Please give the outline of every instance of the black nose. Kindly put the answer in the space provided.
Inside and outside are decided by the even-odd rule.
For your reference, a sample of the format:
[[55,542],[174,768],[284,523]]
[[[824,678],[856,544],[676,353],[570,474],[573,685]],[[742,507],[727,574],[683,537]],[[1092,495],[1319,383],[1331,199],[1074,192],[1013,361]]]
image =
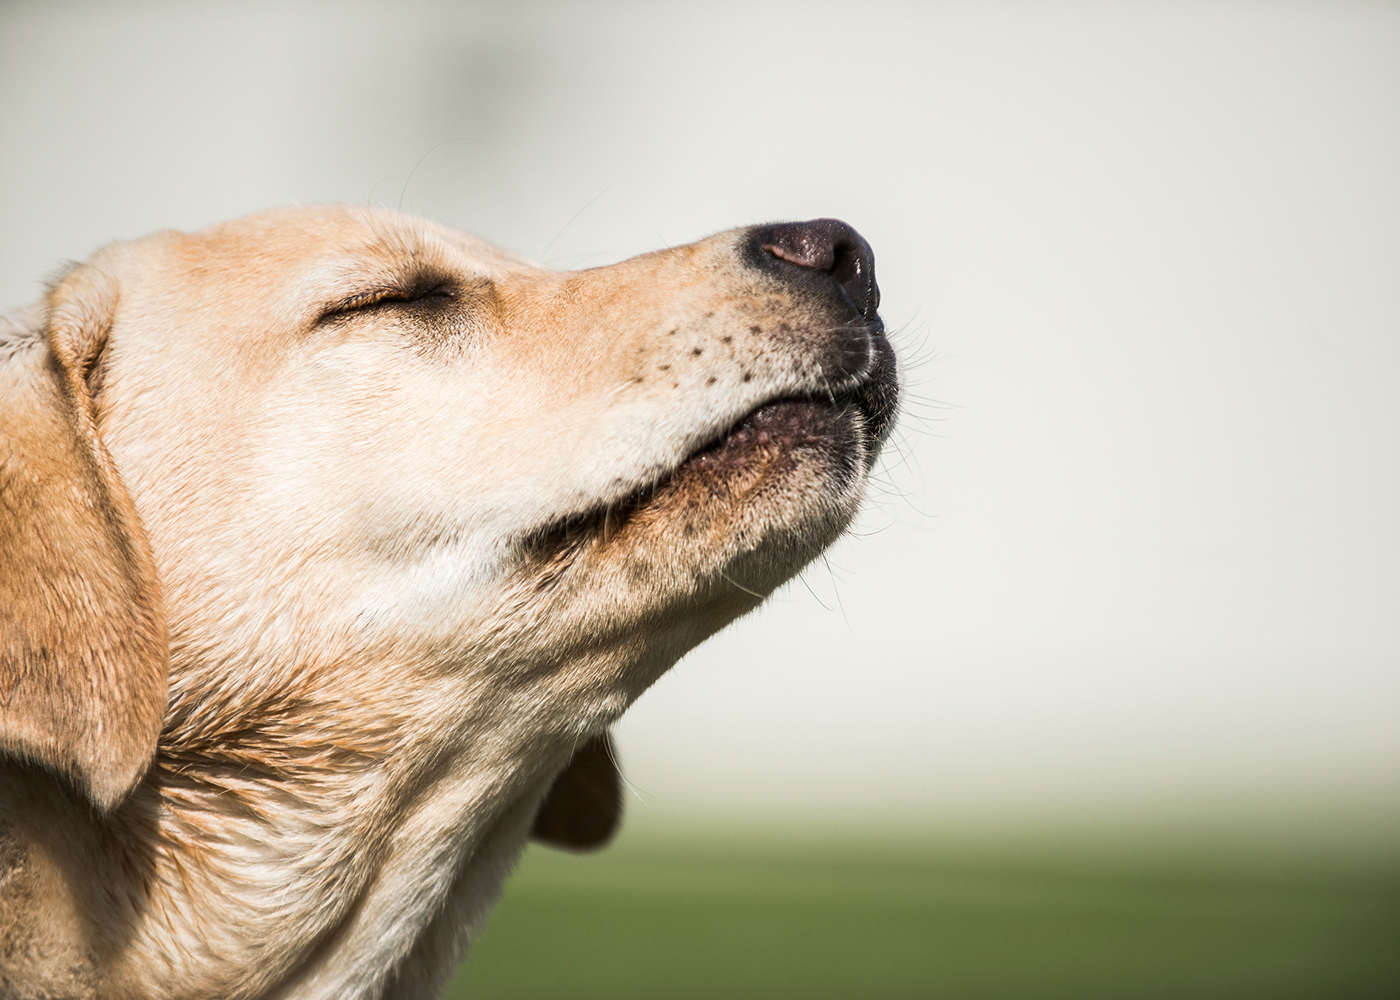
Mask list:
[[867,241],[849,225],[837,219],[818,219],[806,222],[779,224],[760,228],[753,236],[759,250],[771,256],[809,270],[829,275],[858,312],[867,320],[874,320],[881,296],[875,279],[873,251]]

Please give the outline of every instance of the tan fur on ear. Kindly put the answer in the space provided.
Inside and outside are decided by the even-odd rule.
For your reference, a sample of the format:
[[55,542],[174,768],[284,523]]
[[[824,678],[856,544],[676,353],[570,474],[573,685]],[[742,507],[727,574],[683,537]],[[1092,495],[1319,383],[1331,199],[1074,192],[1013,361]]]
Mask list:
[[46,317],[37,309],[0,323],[0,750],[68,775],[100,809],[112,809],[139,780],[154,754],[166,706],[168,642],[154,564],[132,501],[99,436],[89,380],[105,346],[118,296],[117,283],[90,266],[75,271],[50,295]]
[[553,846],[574,850],[589,850],[603,847],[609,842],[620,824],[622,806],[621,779],[615,760],[615,753],[609,736],[604,734],[590,740],[576,750],[568,765],[556,778],[537,814],[531,833],[533,837]]

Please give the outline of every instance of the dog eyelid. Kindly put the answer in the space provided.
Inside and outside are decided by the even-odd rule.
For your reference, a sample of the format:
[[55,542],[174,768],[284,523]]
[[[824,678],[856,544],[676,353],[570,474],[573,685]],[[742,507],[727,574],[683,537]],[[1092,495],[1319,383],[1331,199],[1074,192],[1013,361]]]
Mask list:
[[392,285],[368,289],[327,304],[317,322],[323,322],[380,306],[407,305],[435,300],[442,302],[453,301],[458,297],[458,290],[450,283],[445,281],[434,284],[425,283],[411,286]]

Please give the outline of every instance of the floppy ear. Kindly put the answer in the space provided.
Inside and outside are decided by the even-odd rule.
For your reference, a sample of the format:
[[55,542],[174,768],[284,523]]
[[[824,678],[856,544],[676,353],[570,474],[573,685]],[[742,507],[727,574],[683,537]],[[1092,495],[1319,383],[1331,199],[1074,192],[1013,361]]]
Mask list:
[[615,833],[620,823],[622,805],[621,782],[610,737],[606,733],[588,741],[576,750],[568,765],[555,779],[536,817],[531,833],[534,838],[554,846],[572,850],[589,850],[604,847]]
[[90,266],[74,272],[50,294],[47,311],[37,309],[0,323],[0,751],[66,775],[102,810],[111,810],[140,780],[154,753],[166,706],[168,641],[153,561],[133,504],[97,431],[93,387],[101,380],[102,358],[118,296],[117,283]]

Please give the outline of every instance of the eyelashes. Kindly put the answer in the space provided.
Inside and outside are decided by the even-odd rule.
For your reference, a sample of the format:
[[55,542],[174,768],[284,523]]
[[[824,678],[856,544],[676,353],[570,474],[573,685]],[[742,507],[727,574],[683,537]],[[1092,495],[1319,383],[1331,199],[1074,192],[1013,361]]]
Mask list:
[[425,281],[407,285],[393,285],[368,289],[326,305],[318,321],[323,323],[388,308],[410,308],[432,310],[444,308],[457,300],[460,293],[453,283],[445,281]]
[[502,305],[496,284],[489,277],[458,274],[444,269],[422,270],[387,276],[377,282],[369,281],[351,294],[323,303],[312,327],[333,336],[383,336],[431,358],[454,356],[499,327]]

